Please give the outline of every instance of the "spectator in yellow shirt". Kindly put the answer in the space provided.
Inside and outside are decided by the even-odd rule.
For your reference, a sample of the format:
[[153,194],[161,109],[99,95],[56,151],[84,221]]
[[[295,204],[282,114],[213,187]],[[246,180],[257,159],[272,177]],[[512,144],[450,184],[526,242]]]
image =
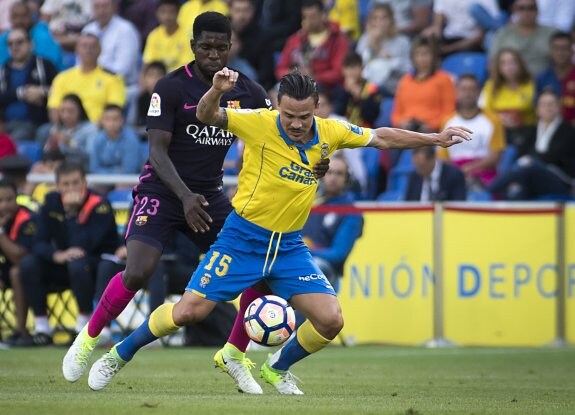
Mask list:
[[323,0],[324,5],[329,14],[328,15],[330,21],[336,22],[339,26],[341,31],[348,35],[351,41],[357,41],[361,33],[359,14],[359,6],[357,0]]
[[77,46],[76,53],[80,64],[57,75],[52,84],[48,101],[49,118],[54,125],[58,120],[58,110],[64,97],[69,94],[76,94],[81,100],[85,107],[88,117],[92,122],[97,123],[102,115],[104,107],[108,104],[114,104],[124,107],[126,98],[125,87],[122,77],[107,71],[98,65],[97,61],[101,50],[98,38],[92,34],[85,33],[80,36]]
[[180,8],[180,4],[179,0],[159,0],[156,7],[156,14],[160,25],[153,30],[148,36],[143,54],[143,61],[146,65],[152,62],[157,61],[163,62],[169,72],[186,64],[194,59],[193,53],[190,47],[190,36],[183,26],[178,23],[178,13]]
[[181,7],[178,17],[178,23],[191,38],[193,24],[196,17],[203,12],[212,11],[218,12],[227,16],[229,13],[229,8],[228,3],[224,0],[187,0]]

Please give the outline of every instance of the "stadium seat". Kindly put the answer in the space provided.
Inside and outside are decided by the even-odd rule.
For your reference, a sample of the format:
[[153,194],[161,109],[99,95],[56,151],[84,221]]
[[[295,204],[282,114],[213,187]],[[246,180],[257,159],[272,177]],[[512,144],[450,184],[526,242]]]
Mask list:
[[377,197],[377,201],[392,202],[394,202],[403,201],[405,197],[404,193],[398,190],[389,190],[382,193]]
[[234,175],[238,174],[237,168],[238,152],[238,143],[236,139],[230,147],[226,155],[224,162],[224,174],[229,175]]
[[374,123],[374,127],[378,128],[379,127],[391,127],[391,114],[393,110],[394,100],[393,98],[385,98],[381,101],[380,108],[380,112],[378,117]]
[[367,187],[367,198],[371,199],[375,198],[377,189],[379,172],[380,166],[379,167],[380,150],[370,147],[365,147],[362,152],[362,158],[364,165],[366,169],[368,182]]
[[149,155],[149,145],[147,141],[145,141],[140,143],[140,147],[141,155],[144,161],[148,159]]
[[469,73],[475,75],[482,86],[488,76],[488,59],[486,54],[478,52],[462,52],[447,56],[441,65],[443,70],[452,74],[457,78],[463,74]]
[[40,160],[42,155],[42,149],[41,145],[35,142],[29,141],[31,142],[21,142],[17,143],[18,153],[23,156],[29,159],[33,163],[34,163]]
[[492,197],[490,193],[486,191],[469,191],[467,194],[467,201],[481,202],[486,201],[491,201]]
[[76,64],[76,54],[73,52],[63,52],[63,66],[62,70],[66,70],[71,68],[75,66]]
[[387,191],[390,192],[400,192],[402,199],[407,189],[409,176],[413,170],[413,165],[411,159],[411,150],[402,150],[400,154],[397,162],[390,172]]
[[125,189],[115,189],[110,191],[107,195],[107,199],[108,199],[110,203],[121,202],[131,202],[132,200],[132,188],[127,188]]
[[358,2],[359,14],[361,26],[362,28],[365,27],[365,23],[367,19],[371,5],[371,0],[359,0]]

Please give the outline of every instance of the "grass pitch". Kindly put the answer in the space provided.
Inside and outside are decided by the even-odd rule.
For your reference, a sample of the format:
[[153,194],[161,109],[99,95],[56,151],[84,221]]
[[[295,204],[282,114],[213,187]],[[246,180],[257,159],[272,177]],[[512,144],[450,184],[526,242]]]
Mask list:
[[[304,381],[300,384],[305,396],[279,396],[270,385],[263,385],[265,395],[249,396],[238,393],[229,377],[215,370],[212,365],[213,349],[166,348],[142,350],[105,391],[93,392],[88,388],[86,375],[75,384],[66,383],[61,374],[61,361],[65,352],[64,348],[13,349],[0,352],[0,415],[35,414],[80,415],[148,414],[152,415],[199,414],[224,414],[228,415],[259,414],[279,415],[284,414],[399,414],[403,415],[460,414],[575,414],[575,348],[517,349],[485,349],[469,348],[433,349],[366,346],[347,348],[332,346],[295,366],[294,373]],[[251,352],[250,356],[259,366],[267,355],[262,352]],[[95,354],[98,358],[105,350],[97,349]]]

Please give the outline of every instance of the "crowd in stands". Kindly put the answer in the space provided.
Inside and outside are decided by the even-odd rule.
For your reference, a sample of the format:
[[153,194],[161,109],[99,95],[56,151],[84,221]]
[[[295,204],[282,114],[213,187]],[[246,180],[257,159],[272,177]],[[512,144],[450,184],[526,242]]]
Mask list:
[[[4,256],[21,264],[18,271],[26,286],[37,286],[46,269],[63,278],[69,273],[78,278],[72,288],[80,306],[81,326],[92,307],[99,264],[92,259],[107,254],[123,259],[112,228],[116,225],[105,198],[85,188],[84,174],[138,174],[146,161],[146,117],[156,82],[167,73],[194,59],[189,45],[194,18],[204,11],[216,11],[230,16],[233,33],[229,65],[263,85],[274,103],[278,79],[295,69],[316,79],[321,96],[317,115],[367,127],[394,127],[433,133],[453,124],[473,130],[474,140],[444,150],[427,149],[379,152],[369,148],[341,153],[333,168],[346,167],[344,200],[423,201],[466,200],[570,200],[575,194],[575,0],[109,0],[0,0],[0,169],[6,182],[0,182],[0,201],[8,200],[10,208],[0,213],[1,226],[15,228],[7,244],[0,233],[0,249]],[[28,172],[77,179],[75,194],[89,195],[85,216],[86,224],[93,215],[100,233],[92,242],[60,240],[57,219],[72,209],[84,209],[75,199],[69,206],[54,198],[53,185],[26,182]],[[16,281],[16,275],[9,272],[2,279],[16,289],[15,298],[21,306],[25,293],[37,318],[36,327],[46,328],[45,290],[26,293]],[[226,164],[232,174],[241,162],[241,151],[235,151]],[[38,210],[40,221],[37,230],[25,226],[27,216]],[[19,314],[18,329],[24,342],[31,342]],[[21,211],[11,202],[13,198],[30,209]],[[109,240],[96,248],[93,241],[107,236]],[[102,193],[115,189],[113,184],[97,189]],[[68,191],[59,182],[55,187],[62,195]],[[30,237],[45,244],[31,244]],[[68,229],[71,238],[81,237]]]
[[[466,125],[474,131],[476,139],[433,156],[438,172],[445,163],[463,171],[466,187],[463,199],[479,200],[571,198],[573,173],[562,165],[575,165],[575,140],[556,140],[557,124],[565,121],[565,129],[575,126],[575,2],[563,0],[293,0],[1,0],[0,23],[0,157],[14,157],[18,152],[30,159],[32,172],[42,171],[42,160],[61,152],[63,159],[82,163],[90,174],[138,174],[146,159],[146,114],[155,83],[164,75],[194,59],[190,46],[191,29],[195,16],[205,11],[216,11],[230,16],[233,32],[229,65],[262,84],[273,100],[278,79],[295,68],[315,78],[331,116],[364,127],[390,126],[428,132],[440,131],[445,125]],[[410,174],[418,174],[409,152],[389,152],[376,155],[364,149],[350,163],[357,199],[405,200]],[[511,176],[527,156],[540,162],[563,181],[565,190],[558,195],[556,186],[510,191],[530,183],[517,183]],[[545,121],[537,109],[540,95],[552,92],[560,106],[557,120]],[[567,159],[561,164],[547,154],[557,145]],[[233,175],[239,152],[231,154],[226,166]],[[490,186],[497,177],[499,185]],[[422,177],[426,184],[432,177]]]

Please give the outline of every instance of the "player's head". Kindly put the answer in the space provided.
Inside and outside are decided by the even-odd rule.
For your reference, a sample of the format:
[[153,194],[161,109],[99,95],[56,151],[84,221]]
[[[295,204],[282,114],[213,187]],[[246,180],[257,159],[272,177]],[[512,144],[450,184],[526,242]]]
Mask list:
[[191,41],[191,48],[194,53],[197,67],[205,77],[211,80],[216,72],[220,70],[227,64],[228,56],[231,44],[231,25],[229,19],[225,16],[216,12],[206,12],[197,16],[193,25],[193,38]]
[[59,192],[63,195],[67,193],[83,193],[87,188],[86,176],[84,167],[79,163],[66,161],[56,168],[55,174],[56,180],[56,186]]
[[283,129],[291,140],[295,142],[307,141],[313,125],[314,117],[313,117],[319,101],[317,85],[313,79],[296,71],[284,76],[280,81],[278,93],[278,108],[280,115],[280,123]]
[[12,218],[16,213],[18,209],[17,198],[17,188],[14,182],[7,179],[0,179],[0,218]]

